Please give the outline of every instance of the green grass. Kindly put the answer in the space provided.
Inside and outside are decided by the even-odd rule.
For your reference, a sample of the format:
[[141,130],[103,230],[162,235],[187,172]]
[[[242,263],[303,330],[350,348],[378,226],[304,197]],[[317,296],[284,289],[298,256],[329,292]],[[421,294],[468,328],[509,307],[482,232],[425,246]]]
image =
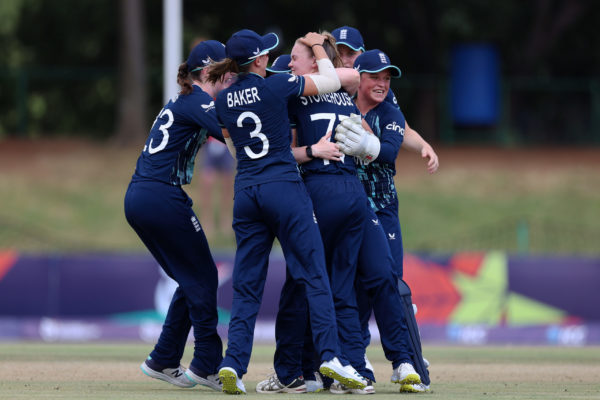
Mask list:
[[[428,175],[419,157],[406,152],[401,153],[398,164],[397,185],[400,203],[399,211],[406,251],[450,252],[464,250],[486,250],[529,251],[539,253],[575,253],[600,254],[597,244],[600,228],[597,223],[600,204],[600,162],[600,152],[586,149],[566,149],[574,156],[566,157],[555,151],[537,151],[533,161],[528,150],[458,149],[438,149],[442,166],[436,175]],[[118,148],[105,144],[69,141],[55,142],[27,142],[27,151],[20,156],[0,143],[0,249],[11,248],[23,251],[144,251],[144,247],[125,220],[123,212],[123,198],[139,152],[139,148]],[[224,233],[207,232],[212,249],[233,249],[235,244],[232,231]],[[185,191],[197,201],[204,190],[197,176]],[[518,229],[525,226],[528,234],[525,243],[518,235]],[[194,207],[202,222],[206,212],[196,203]],[[218,213],[232,213],[229,207],[208,212]]]
[[[130,343],[58,344],[22,342],[0,343],[0,399],[39,399],[44,398],[77,399],[149,399],[224,398],[228,396],[204,388],[182,389],[145,377],[139,369],[139,364],[153,347],[149,344]],[[483,399],[496,398],[520,400],[531,399],[600,399],[600,347],[572,348],[548,347],[454,347],[425,345],[426,355],[431,362],[432,393],[422,395],[429,399]],[[272,362],[273,346],[255,346],[248,374],[243,378],[250,398],[273,398],[273,395],[258,395],[254,390],[257,381],[265,377]],[[414,396],[398,393],[398,386],[387,382],[391,370],[384,358],[379,346],[370,346],[369,356],[375,367],[377,380],[375,399],[396,399],[400,396]],[[327,393],[301,395],[302,399],[345,398]],[[182,364],[187,365],[192,349],[188,346]],[[298,395],[276,395],[277,398],[296,399]]]

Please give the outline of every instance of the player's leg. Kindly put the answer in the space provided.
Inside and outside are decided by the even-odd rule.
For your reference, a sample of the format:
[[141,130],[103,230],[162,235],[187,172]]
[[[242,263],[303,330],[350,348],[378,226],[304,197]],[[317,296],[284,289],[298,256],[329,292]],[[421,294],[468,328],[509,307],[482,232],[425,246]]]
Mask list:
[[307,189],[311,197],[322,238],[326,256],[326,260],[336,315],[339,336],[343,354],[347,357],[353,367],[362,375],[370,380],[374,380],[373,373],[365,368],[364,349],[361,342],[362,338],[358,314],[354,284],[358,254],[363,234],[363,221],[366,216],[365,211],[366,200],[363,187],[355,176],[348,178],[343,176],[326,175],[311,177],[305,180]]
[[[404,281],[400,280],[399,285],[407,328],[409,332],[409,342],[412,352],[412,362],[416,370],[421,377],[423,384],[427,386],[430,384],[430,380],[428,370],[423,358],[419,331],[413,310],[411,293],[409,287]],[[379,218],[386,235],[395,263],[396,270],[401,280],[403,275],[403,248],[401,230],[398,213],[398,204],[396,199],[396,202],[376,213]],[[398,381],[397,376],[393,375],[393,380]]]
[[394,260],[395,272],[401,280],[403,276],[403,243],[400,223],[398,213],[398,202],[397,199],[393,202],[389,206],[378,211],[376,214],[382,226]]
[[342,357],[337,332],[337,326],[329,282],[325,266],[323,246],[320,233],[315,219],[311,200],[302,182],[283,182],[278,185],[268,185],[271,191],[270,197],[272,208],[279,210],[271,219],[284,253],[290,274],[294,279],[305,285],[309,307],[311,325],[315,346],[322,362],[320,371],[334,376],[354,387],[364,387],[366,381]]
[[219,371],[219,375],[223,383],[223,391],[230,393],[242,393],[240,386],[244,387],[241,381],[242,376],[246,373],[251,354],[256,318],[260,307],[268,265],[268,259],[274,238],[273,234],[263,219],[264,207],[268,207],[262,200],[262,194],[258,185],[237,192],[234,204],[234,219],[233,226],[236,234],[237,248],[233,276],[233,299],[228,336],[228,347]]
[[[409,287],[401,278],[398,282],[399,291],[401,296],[407,328],[409,333],[409,343],[413,351],[412,362],[416,370],[421,377],[422,384],[427,386],[426,390],[430,384],[430,380],[428,366],[423,357],[420,335],[417,322],[414,313],[411,292]],[[412,388],[405,387],[400,389],[402,391],[413,392]],[[398,383],[398,377],[393,375],[392,380],[393,382]]]
[[[306,391],[302,376],[302,364],[305,335],[308,324],[308,309],[306,299],[306,294],[304,286],[293,279],[286,270],[286,280],[282,288],[275,329],[276,349],[274,356],[274,366],[277,380],[286,388],[279,388],[284,392],[292,391],[296,393]],[[276,389],[274,385],[270,385],[271,390]]]
[[[217,271],[204,235],[191,208],[191,200],[180,188],[170,188],[165,191],[164,185],[160,185],[149,183],[137,186],[137,193],[132,193],[129,199],[130,207],[126,207],[126,214],[131,224],[168,275],[180,284],[174,295],[158,342],[151,356],[153,367],[164,366],[172,369],[178,367],[190,328],[191,323],[194,327],[195,344],[194,357],[190,368],[199,370],[204,377],[215,373],[222,356],[222,344],[216,330],[217,320],[216,293],[218,284]],[[180,375],[177,370],[173,374]]]
[[401,370],[403,375],[400,380],[413,383],[420,383],[419,376],[414,372],[411,359],[412,353],[409,344],[409,337],[407,328],[405,324],[404,311],[397,285],[397,277],[393,266],[394,262],[381,225],[374,223],[377,219],[373,213],[365,225],[365,240],[359,264],[359,275],[358,280],[368,295],[372,303],[376,321],[380,332],[381,340],[385,355],[392,363],[394,370]]

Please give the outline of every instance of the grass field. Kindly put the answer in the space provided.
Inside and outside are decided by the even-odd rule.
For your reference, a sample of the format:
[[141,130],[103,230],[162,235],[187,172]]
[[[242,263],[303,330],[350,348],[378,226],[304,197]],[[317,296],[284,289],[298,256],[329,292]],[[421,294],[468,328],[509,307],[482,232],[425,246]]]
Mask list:
[[[446,347],[425,345],[426,355],[431,363],[432,392],[428,394],[399,394],[397,385],[389,383],[391,368],[384,358],[379,346],[372,346],[368,352],[376,371],[376,399],[391,399],[400,396],[424,396],[429,399],[489,399],[494,398],[519,400],[530,399],[600,399],[600,347],[575,348],[545,347]],[[151,349],[151,345],[137,343],[107,344],[54,344],[22,342],[0,343],[0,399],[161,399],[214,398],[228,396],[205,388],[180,389],[163,382],[146,377],[139,369],[139,365]],[[243,378],[250,398],[274,398],[270,395],[258,395],[254,390],[256,383],[271,373],[273,346],[255,346],[248,374]],[[346,398],[326,393],[304,394],[300,398],[307,400],[329,397]],[[192,348],[187,347],[184,365],[188,364]],[[277,398],[296,398],[300,395],[277,395]]]
[[[397,179],[404,244],[407,251],[433,251],[486,250],[529,251],[541,253],[600,253],[597,243],[600,231],[597,221],[600,205],[600,149],[593,148],[521,149],[463,148],[436,148],[440,158],[440,171],[429,176],[419,156],[402,150],[397,162]],[[0,249],[12,248],[17,250],[39,252],[92,251],[145,251],[140,241],[126,222],[123,213],[123,198],[141,147],[118,148],[107,144],[68,140],[0,141]],[[233,232],[224,235],[207,232],[212,249],[230,249],[234,247]],[[204,193],[197,174],[192,184],[185,189],[195,201]],[[200,209],[197,202],[194,207],[202,222],[207,211]],[[231,213],[231,208],[225,207],[212,212]]]

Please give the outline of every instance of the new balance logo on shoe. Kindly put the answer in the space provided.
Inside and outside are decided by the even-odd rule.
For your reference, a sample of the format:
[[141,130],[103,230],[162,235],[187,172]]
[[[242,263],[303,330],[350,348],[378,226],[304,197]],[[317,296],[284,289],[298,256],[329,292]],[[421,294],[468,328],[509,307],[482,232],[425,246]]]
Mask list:
[[176,368],[165,368],[154,361],[150,358],[149,358],[140,365],[141,369],[143,373],[152,378],[161,380],[182,388],[189,388],[195,386],[195,383],[191,381],[184,375],[186,371],[184,367],[180,366]]
[[176,378],[177,378],[183,375],[183,373],[179,370],[175,370],[170,374],[173,376]]

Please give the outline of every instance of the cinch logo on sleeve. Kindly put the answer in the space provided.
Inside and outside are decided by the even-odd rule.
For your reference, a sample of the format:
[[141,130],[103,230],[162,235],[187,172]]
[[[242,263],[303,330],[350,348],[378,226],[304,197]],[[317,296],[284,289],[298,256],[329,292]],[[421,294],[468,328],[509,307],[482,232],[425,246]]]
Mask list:
[[394,120],[393,122],[385,126],[385,129],[399,132],[403,137],[404,134],[404,128],[396,123]]

